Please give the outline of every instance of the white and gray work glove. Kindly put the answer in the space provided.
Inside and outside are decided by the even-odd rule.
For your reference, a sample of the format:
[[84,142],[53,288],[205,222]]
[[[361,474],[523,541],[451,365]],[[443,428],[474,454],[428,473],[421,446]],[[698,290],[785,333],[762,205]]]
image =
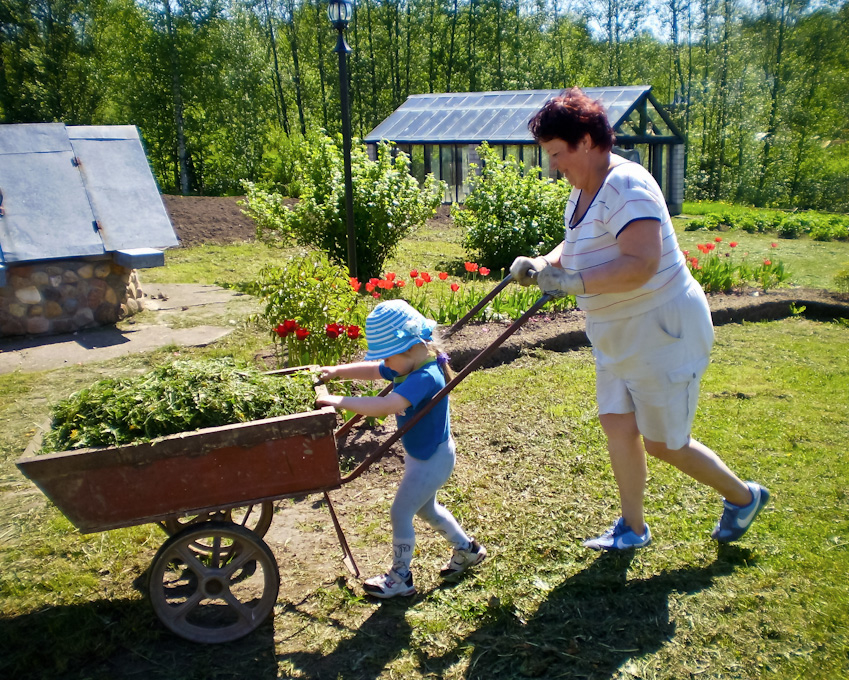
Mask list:
[[538,274],[536,282],[540,289],[545,293],[554,297],[561,297],[565,295],[581,295],[585,293],[585,288],[583,278],[579,272],[568,272],[561,268],[552,266],[544,269]]
[[515,259],[510,268],[510,273],[515,281],[521,286],[526,287],[535,284],[535,278],[530,275],[531,271],[535,272],[535,275],[540,273],[544,269],[549,267],[549,262],[543,257],[529,258],[524,256],[520,256]]

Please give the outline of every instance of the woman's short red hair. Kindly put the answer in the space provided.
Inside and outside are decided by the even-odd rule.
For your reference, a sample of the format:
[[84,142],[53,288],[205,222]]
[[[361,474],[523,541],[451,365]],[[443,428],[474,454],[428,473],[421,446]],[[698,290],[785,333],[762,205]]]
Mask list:
[[536,141],[549,141],[555,138],[563,139],[571,148],[575,148],[585,134],[589,134],[594,146],[610,151],[615,142],[615,135],[601,104],[587,96],[580,88],[575,87],[565,91],[545,104],[530,121],[528,126]]

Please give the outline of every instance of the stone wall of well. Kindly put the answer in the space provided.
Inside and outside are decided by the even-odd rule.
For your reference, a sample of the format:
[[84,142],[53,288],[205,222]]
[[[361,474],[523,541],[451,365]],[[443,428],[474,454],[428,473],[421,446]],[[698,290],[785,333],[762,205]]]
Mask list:
[[0,337],[24,335],[46,335],[66,333],[92,327],[112,324],[143,309],[143,295],[136,272],[115,263],[107,256],[101,256],[6,265],[7,283],[0,290]]

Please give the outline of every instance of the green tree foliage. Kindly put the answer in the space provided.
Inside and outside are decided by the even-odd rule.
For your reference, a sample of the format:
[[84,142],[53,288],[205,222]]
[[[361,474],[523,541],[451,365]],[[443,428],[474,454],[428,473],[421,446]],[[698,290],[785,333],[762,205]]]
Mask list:
[[[409,157],[401,152],[394,153],[391,145],[383,143],[378,145],[376,161],[370,160],[363,145],[354,145],[352,153],[353,196],[358,278],[365,279],[376,276],[382,272],[385,261],[393,254],[401,240],[435,213],[446,188],[429,174],[421,188],[409,171]],[[295,205],[290,207],[279,193],[265,190],[252,183],[247,183],[247,202],[252,215],[257,220],[259,236],[272,241],[293,239],[301,245],[321,248],[336,263],[345,265],[348,256],[342,142],[323,134],[313,136],[305,147],[304,163],[301,169],[301,198]]]
[[[727,0],[578,3],[560,0],[358,0],[346,37],[353,50],[349,56],[353,132],[362,138],[412,94],[423,93],[649,84],[687,138],[687,198],[747,202],[761,206],[849,211],[849,103],[845,85],[849,68],[849,6],[846,1],[772,0],[756,3]],[[285,172],[286,159],[273,153],[283,147],[278,130],[295,145],[306,130],[341,131],[335,33],[319,0],[0,0],[0,122],[62,121],[77,124],[130,124],[139,125],[162,190],[214,194],[238,193],[243,179],[255,181]]]
[[485,263],[492,269],[507,268],[517,255],[537,255],[547,253],[562,240],[564,231],[563,214],[570,190],[569,185],[563,179],[553,183],[539,178],[539,173],[533,169],[526,172],[523,164],[510,155],[505,161],[485,143],[478,150],[482,162],[481,172],[470,177],[471,190],[462,209],[455,204],[451,209],[456,222],[464,231],[463,244],[473,259]]

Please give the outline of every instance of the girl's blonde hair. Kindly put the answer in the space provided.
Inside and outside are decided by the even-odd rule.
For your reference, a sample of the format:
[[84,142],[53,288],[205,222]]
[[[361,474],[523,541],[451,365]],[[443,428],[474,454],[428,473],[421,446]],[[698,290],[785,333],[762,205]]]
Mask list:
[[438,365],[442,371],[446,381],[446,383],[454,378],[454,373],[450,367],[449,363],[450,357],[445,351],[440,339],[435,338],[426,343],[428,347],[435,354]]

